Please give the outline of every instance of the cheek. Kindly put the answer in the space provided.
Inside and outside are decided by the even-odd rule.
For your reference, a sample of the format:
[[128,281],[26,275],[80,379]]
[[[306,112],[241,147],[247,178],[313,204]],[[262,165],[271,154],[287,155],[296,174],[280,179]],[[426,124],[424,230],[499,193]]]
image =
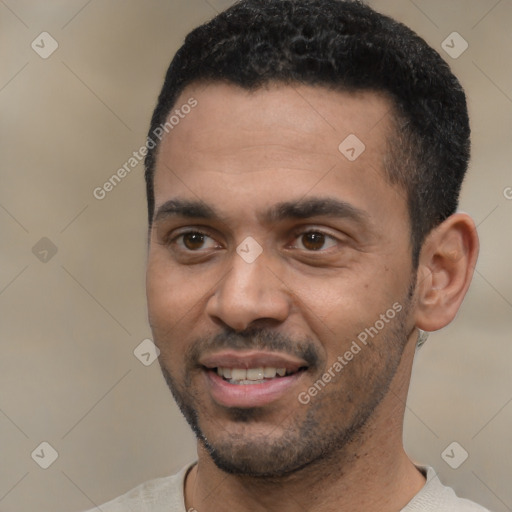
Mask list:
[[167,265],[150,256],[148,263],[146,279],[146,285],[148,316],[154,342],[160,351],[160,362],[172,375],[176,382],[181,382],[183,378],[180,374],[183,364],[183,356],[186,351],[186,325],[190,325],[187,318],[191,313],[191,304],[197,300],[192,289],[184,285],[182,279],[174,272],[167,268]]
[[[383,262],[369,268],[361,266],[354,270],[342,269],[326,277],[314,279],[310,277],[304,285],[294,287],[294,292],[298,299],[301,311],[319,339],[323,340],[325,349],[331,358],[342,350],[363,331],[373,325],[396,303],[403,300],[404,294],[404,278],[398,279],[389,272],[385,272]],[[304,280],[290,280],[297,283]]]
[[171,265],[168,259],[157,250],[149,255],[146,278],[146,288],[149,318],[152,327],[158,329],[178,328],[187,316],[193,314],[194,307],[199,303],[204,292],[201,281],[190,274],[190,270],[186,272]]
[[382,300],[379,291],[372,287],[368,281],[361,278],[351,280],[332,280],[329,285],[329,289],[324,292],[323,297],[323,301],[325,305],[323,318],[327,324],[331,327],[334,332],[339,332],[340,328],[345,329],[350,328],[352,330],[357,329],[360,323],[364,323],[367,317],[372,316],[372,312],[379,307],[379,299]]

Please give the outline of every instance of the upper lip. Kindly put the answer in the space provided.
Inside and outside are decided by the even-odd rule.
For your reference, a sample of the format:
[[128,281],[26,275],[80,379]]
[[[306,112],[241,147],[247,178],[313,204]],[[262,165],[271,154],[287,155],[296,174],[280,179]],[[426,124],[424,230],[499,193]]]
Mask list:
[[284,368],[290,372],[297,372],[299,368],[308,366],[304,360],[284,353],[252,350],[248,351],[232,350],[227,350],[204,356],[199,362],[203,366],[210,369],[221,367],[224,368],[257,368],[261,367]]

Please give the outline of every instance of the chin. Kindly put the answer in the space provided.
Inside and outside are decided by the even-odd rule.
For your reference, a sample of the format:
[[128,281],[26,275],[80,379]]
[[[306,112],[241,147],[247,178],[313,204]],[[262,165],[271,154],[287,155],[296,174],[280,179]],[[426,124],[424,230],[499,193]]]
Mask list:
[[299,460],[291,454],[289,449],[286,449],[286,460],[276,454],[276,450],[267,444],[266,448],[252,444],[241,447],[225,446],[213,447],[205,445],[211,457],[217,467],[228,474],[261,478],[281,478],[296,472],[308,465],[310,461],[304,461],[303,457]]

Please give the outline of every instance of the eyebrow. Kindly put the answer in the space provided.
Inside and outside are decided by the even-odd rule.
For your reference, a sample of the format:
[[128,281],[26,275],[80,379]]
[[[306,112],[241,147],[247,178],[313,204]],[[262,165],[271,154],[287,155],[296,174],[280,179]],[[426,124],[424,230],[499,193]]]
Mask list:
[[162,204],[157,210],[154,216],[154,223],[172,217],[182,217],[198,219],[220,220],[220,216],[214,208],[205,204],[204,202],[198,200],[172,199]]
[[[307,199],[277,203],[268,210],[258,215],[261,220],[269,224],[285,220],[296,219],[304,219],[321,216],[336,218],[347,218],[359,223],[363,223],[368,220],[368,213],[342,200],[330,197],[312,197]],[[225,218],[213,207],[201,201],[175,198],[164,203],[157,209],[154,218],[155,223],[171,217],[180,217],[225,222]]]
[[311,197],[311,198],[279,203],[271,207],[269,211],[263,214],[263,218],[266,222],[271,223],[289,219],[305,219],[319,216],[323,216],[337,218],[347,218],[362,223],[368,219],[368,214],[364,211],[356,207],[345,201],[330,197]]

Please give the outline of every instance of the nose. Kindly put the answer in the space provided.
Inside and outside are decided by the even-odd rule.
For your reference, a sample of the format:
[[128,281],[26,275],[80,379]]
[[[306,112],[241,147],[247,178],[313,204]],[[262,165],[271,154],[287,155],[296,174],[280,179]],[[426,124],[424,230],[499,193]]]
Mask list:
[[291,297],[290,292],[285,283],[276,275],[276,271],[269,267],[267,258],[262,255],[250,263],[246,262],[236,252],[233,256],[231,268],[219,283],[214,293],[210,298],[206,306],[206,312],[216,323],[220,322],[237,331],[242,331],[246,329],[252,324],[263,320],[273,323],[282,323],[288,317],[291,305]]

